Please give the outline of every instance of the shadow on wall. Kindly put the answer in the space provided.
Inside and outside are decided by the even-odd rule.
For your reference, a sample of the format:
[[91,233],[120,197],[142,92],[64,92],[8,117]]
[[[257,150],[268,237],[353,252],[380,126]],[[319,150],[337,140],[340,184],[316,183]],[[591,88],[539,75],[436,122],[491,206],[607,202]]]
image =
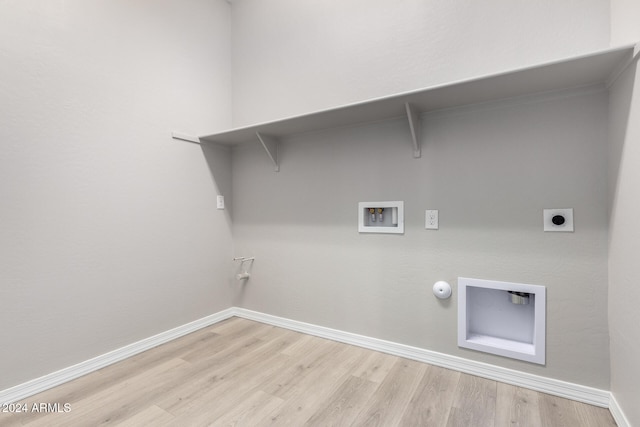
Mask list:
[[[232,198],[232,176],[231,147],[221,145],[213,143],[204,143],[200,145],[209,169],[213,183],[211,190],[216,192],[216,195],[224,196],[224,209],[225,219],[229,228],[232,228],[233,219],[232,211],[233,207]],[[238,278],[237,276],[246,273],[251,274],[251,269],[253,262],[243,262],[231,260],[238,254],[235,254],[235,243],[229,249],[229,254],[228,263],[229,267],[226,285],[230,293],[232,306],[242,306],[245,289],[249,278],[245,277]]]
[[228,147],[211,143],[202,143],[201,148],[207,163],[214,185],[211,191],[217,191],[217,195],[224,195],[224,208],[226,212],[227,225],[231,226],[232,220],[232,183],[231,160],[231,149]]
[[619,95],[621,102],[616,104],[615,106],[610,104],[610,108],[616,108],[610,112],[609,159],[608,169],[609,167],[609,218],[614,218],[614,208],[616,204],[619,176],[629,124],[629,120],[634,90],[634,84],[637,71],[637,61],[619,78],[625,80],[617,83],[620,87],[619,91]]
[[618,412],[623,411],[628,420],[627,425],[640,425],[640,412],[637,405],[638,399],[638,382],[640,375],[636,361],[640,353],[639,336],[636,326],[638,317],[635,305],[640,296],[636,284],[639,272],[637,264],[637,245],[640,229],[636,223],[640,209],[637,196],[638,188],[638,170],[637,166],[640,156],[637,136],[639,128],[637,121],[640,89],[635,83],[638,78],[636,60],[611,87],[609,109],[609,213],[610,219],[609,242],[608,320],[610,340],[610,351],[611,391],[615,399]]

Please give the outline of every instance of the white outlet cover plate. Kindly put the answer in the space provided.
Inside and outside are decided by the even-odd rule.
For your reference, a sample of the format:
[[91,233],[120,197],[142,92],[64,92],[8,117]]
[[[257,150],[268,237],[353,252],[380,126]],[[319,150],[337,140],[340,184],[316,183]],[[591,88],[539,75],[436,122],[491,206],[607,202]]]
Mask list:
[[[544,231],[555,232],[574,232],[573,208],[567,208],[565,209],[543,209],[543,223]],[[552,218],[558,215],[562,215],[565,219],[565,223],[561,225],[557,225],[553,223]]]
[[439,219],[438,210],[426,210],[425,213],[425,229],[432,229],[437,230],[439,227]]

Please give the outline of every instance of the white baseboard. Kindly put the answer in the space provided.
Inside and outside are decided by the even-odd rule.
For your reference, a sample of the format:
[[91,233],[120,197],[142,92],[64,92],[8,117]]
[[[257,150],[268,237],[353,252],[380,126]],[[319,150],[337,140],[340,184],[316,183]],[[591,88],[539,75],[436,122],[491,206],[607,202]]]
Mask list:
[[234,312],[236,316],[269,324],[328,339],[358,346],[462,372],[566,398],[601,407],[608,408],[610,403],[610,391],[603,390],[522,372],[424,349],[346,332],[288,319],[257,312],[241,308],[235,308]]
[[617,403],[607,391],[526,373],[419,348],[342,331],[275,316],[236,307],[232,307],[217,313],[148,338],[94,358],[5,390],[0,391],[0,404],[16,402],[104,367],[182,336],[226,319],[236,316],[304,333],[435,365],[462,372],[554,395],[610,409],[617,423],[621,427],[629,425]]
[[208,326],[234,316],[234,308],[230,308],[209,316],[161,333],[77,364],[52,373],[5,390],[0,391],[0,404],[16,402],[105,367],[147,350]]
[[615,397],[612,392],[610,399],[609,409],[618,427],[632,427],[618,403]]

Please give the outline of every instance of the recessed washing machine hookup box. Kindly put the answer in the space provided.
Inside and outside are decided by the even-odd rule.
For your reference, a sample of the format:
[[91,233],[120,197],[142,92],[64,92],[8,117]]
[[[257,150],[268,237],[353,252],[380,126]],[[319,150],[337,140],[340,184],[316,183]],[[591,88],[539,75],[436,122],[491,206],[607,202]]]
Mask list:
[[484,352],[544,365],[545,361],[546,309],[546,287],[537,285],[495,281],[458,277],[458,346]]
[[404,205],[403,201],[387,201],[385,202],[359,202],[358,207],[358,231],[361,233],[387,233],[404,234]]

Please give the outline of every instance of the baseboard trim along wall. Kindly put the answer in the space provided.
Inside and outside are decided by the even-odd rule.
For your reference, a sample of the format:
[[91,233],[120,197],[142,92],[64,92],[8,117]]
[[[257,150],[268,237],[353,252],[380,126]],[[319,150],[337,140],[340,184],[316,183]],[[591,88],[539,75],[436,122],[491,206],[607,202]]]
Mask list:
[[77,378],[172,340],[229,318],[235,316],[320,337],[427,363],[462,372],[602,407],[610,408],[615,419],[619,426],[629,425],[619,407],[608,391],[539,376],[414,347],[306,323],[236,307],[232,307],[217,313],[145,339],[75,365],[2,391],[0,391],[0,404],[16,402],[46,390]]
[[618,403],[613,393],[610,394],[610,400],[609,409],[618,427],[631,427],[631,423],[629,422],[621,408]]
[[482,377],[493,380],[538,391],[601,407],[608,408],[610,403],[610,391],[603,390],[531,374],[428,350],[333,329],[261,313],[241,308],[235,308],[235,315],[243,318],[281,327],[300,332],[378,351]]
[[203,328],[234,316],[234,307],[222,311],[150,337],[63,369],[5,390],[0,391],[0,404],[13,403],[80,377],[165,343]]

